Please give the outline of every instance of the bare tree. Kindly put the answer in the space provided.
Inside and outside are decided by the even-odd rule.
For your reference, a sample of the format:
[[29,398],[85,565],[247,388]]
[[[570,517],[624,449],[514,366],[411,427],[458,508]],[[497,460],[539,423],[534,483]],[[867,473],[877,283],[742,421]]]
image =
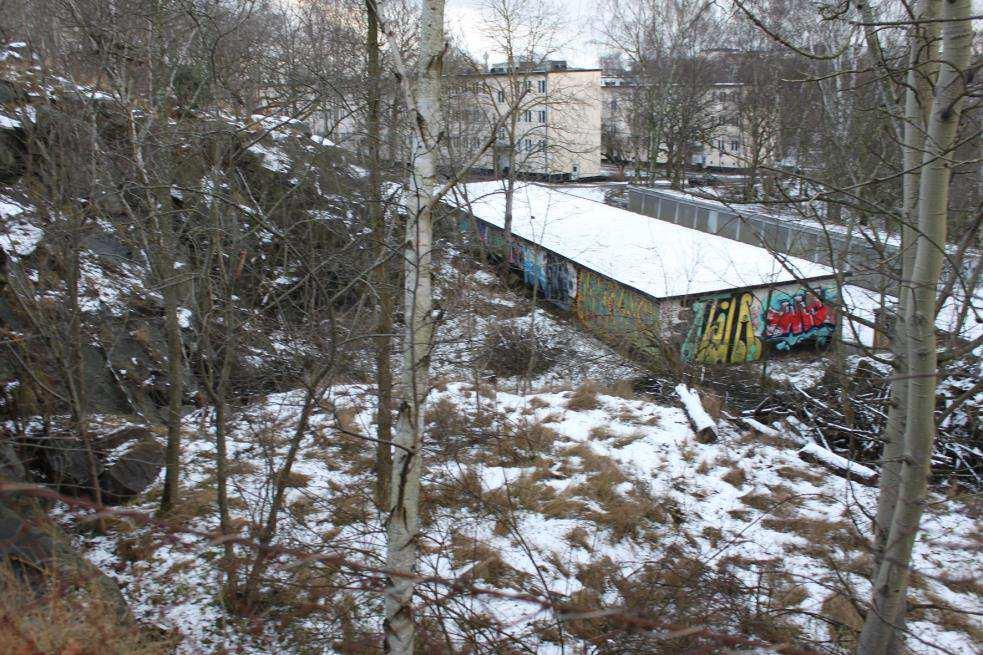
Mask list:
[[708,142],[718,123],[711,110],[713,99],[710,91],[714,76],[714,64],[704,53],[713,47],[721,35],[711,3],[695,0],[676,0],[667,3],[656,0],[636,0],[629,3],[612,3],[605,27],[605,40],[608,47],[623,53],[627,59],[632,82],[640,91],[631,98],[642,105],[639,109],[647,143],[645,149],[651,177],[660,158],[664,158],[668,176],[676,186],[681,185],[684,171],[698,144]]
[[[433,331],[431,273],[431,252],[433,245],[433,212],[438,201],[437,154],[444,135],[440,115],[440,91],[444,51],[444,0],[424,0],[421,4],[420,27],[420,50],[415,90],[405,89],[407,108],[413,115],[412,171],[408,181],[405,202],[408,214],[405,240],[403,244],[405,283],[403,305],[405,327],[402,367],[403,398],[396,423],[392,472],[387,517],[387,565],[389,576],[385,597],[385,650],[394,655],[413,655],[415,632],[412,607],[414,584],[412,578],[416,566],[425,403],[429,390],[429,360]],[[406,69],[398,71],[409,86]]]
[[[945,252],[952,154],[968,83],[973,73],[969,67],[972,45],[971,3],[967,0],[943,3],[940,61],[924,137],[917,201],[917,232],[914,242],[915,253],[910,282],[906,282],[903,293],[910,297],[903,319],[905,323],[908,387],[901,468],[896,501],[886,538],[880,569],[875,577],[872,607],[865,622],[858,651],[863,655],[886,654],[890,645],[897,642],[896,628],[903,619],[912,552],[924,507],[936,431],[934,412],[937,375],[936,301]],[[917,49],[918,37],[910,47]],[[914,148],[915,144],[905,143],[906,148]]]

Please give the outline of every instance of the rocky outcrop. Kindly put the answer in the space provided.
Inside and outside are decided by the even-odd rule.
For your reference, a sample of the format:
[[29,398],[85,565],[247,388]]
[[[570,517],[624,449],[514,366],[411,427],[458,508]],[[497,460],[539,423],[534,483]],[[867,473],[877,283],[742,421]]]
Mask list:
[[7,565],[14,574],[40,594],[45,592],[56,581],[61,587],[75,587],[96,588],[104,598],[109,600],[121,620],[130,620],[130,611],[116,583],[79,555],[71,546],[68,536],[47,517],[37,501],[21,494],[0,493],[0,563]]
[[[148,488],[157,478],[164,462],[164,447],[151,430],[142,426],[127,426],[107,433],[94,435],[92,441],[95,469],[103,502],[107,504],[118,504],[126,502]],[[28,466],[42,480],[62,493],[75,496],[94,497],[92,466],[85,443],[71,430],[32,438],[27,449],[30,454]]]

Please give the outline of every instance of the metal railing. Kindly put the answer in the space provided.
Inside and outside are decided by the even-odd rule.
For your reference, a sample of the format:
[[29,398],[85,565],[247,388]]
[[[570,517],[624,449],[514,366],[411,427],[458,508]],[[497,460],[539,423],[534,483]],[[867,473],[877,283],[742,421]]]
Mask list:
[[656,189],[628,186],[628,210],[658,219],[767,249],[774,252],[792,256],[839,269],[851,274],[851,283],[876,291],[884,287],[886,275],[896,280],[900,270],[900,248],[895,244],[877,239],[878,235],[866,231],[849,234],[838,226],[827,229],[791,219],[713,202],[686,198]]

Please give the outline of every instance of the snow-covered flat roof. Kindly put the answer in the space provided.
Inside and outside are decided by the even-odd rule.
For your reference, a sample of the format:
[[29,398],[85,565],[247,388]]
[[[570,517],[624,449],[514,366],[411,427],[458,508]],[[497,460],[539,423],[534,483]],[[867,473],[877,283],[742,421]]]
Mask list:
[[[515,191],[513,213],[513,234],[619,282],[657,298],[664,298],[780,283],[832,275],[831,268],[800,259],[783,257],[781,261],[765,249],[662,221],[604,204],[599,194],[589,193],[590,189],[519,182]],[[494,226],[503,228],[505,199],[501,180],[468,184],[467,190],[475,216]]]

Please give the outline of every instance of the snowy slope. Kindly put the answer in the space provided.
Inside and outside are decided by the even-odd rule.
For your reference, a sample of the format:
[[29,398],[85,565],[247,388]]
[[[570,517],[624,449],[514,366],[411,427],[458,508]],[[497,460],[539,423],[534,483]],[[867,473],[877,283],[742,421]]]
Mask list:
[[[584,647],[582,641],[567,633],[565,650],[541,633],[550,613],[514,594],[581,600],[611,611],[626,601],[615,582],[630,579],[649,567],[698,562],[707,585],[726,579],[747,602],[769,604],[758,620],[789,621],[797,643],[844,654],[827,620],[843,620],[829,609],[852,593],[862,600],[869,594],[866,515],[875,505],[875,490],[848,482],[802,461],[793,442],[741,432],[722,422],[720,443],[698,444],[681,409],[641,400],[598,394],[578,405],[578,390],[527,394],[475,392],[470,384],[450,383],[432,394],[430,439],[427,445],[422,573],[494,590],[496,595],[456,596],[454,613],[443,617],[448,635],[465,640],[469,628],[452,617],[477,612],[511,640],[521,640],[531,652],[551,654]],[[243,653],[299,653],[298,635],[324,635],[323,653],[347,652],[328,647],[344,607],[357,606],[355,623],[369,634],[379,635],[380,598],[354,570],[331,568],[330,584],[350,591],[320,599],[320,609],[285,624],[248,622],[224,615],[215,601],[220,577],[214,564],[221,548],[204,538],[143,527],[120,534],[86,539],[90,559],[119,580],[139,617],[182,634],[180,653],[211,652],[216,643]],[[271,575],[284,589],[271,595],[280,611],[309,600],[303,585],[328,573],[304,552],[322,558],[340,557],[364,566],[379,566],[385,554],[381,518],[372,507],[370,457],[374,445],[335,433],[340,415],[346,430],[371,434],[374,409],[370,386],[333,386],[313,418],[309,437],[305,437],[281,524],[280,544],[290,552],[279,557]],[[983,566],[974,523],[958,500],[933,498],[916,551],[915,601],[956,608],[979,607],[965,577]],[[299,410],[301,393],[274,394],[237,415],[231,436],[235,523],[245,526],[261,518],[268,487],[263,482],[269,468],[280,463]],[[214,449],[203,415],[189,416],[184,478],[190,527],[207,533],[218,526],[208,493]],[[912,618],[915,653],[972,652],[972,630],[981,628],[976,617],[962,627],[931,611]],[[422,592],[421,617],[438,620],[425,600],[432,592]],[[725,611],[717,630],[739,630]],[[137,559],[130,555],[136,542],[143,549]]]

